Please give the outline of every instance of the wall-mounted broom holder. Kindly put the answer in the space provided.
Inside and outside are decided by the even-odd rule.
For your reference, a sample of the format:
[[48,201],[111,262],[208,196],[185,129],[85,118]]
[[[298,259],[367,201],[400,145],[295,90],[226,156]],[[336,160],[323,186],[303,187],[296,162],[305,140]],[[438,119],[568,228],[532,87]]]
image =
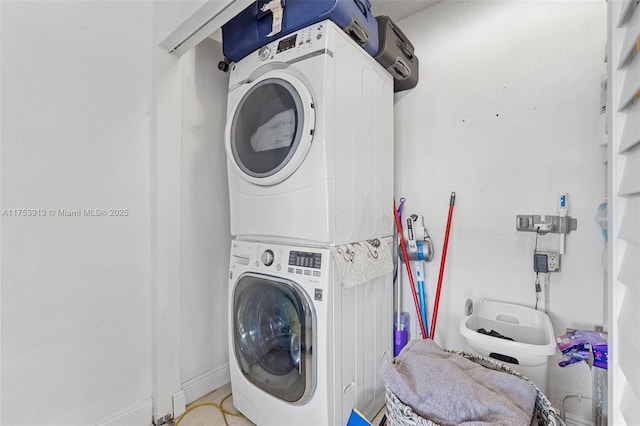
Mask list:
[[535,215],[517,215],[516,220],[516,228],[518,231],[537,232],[540,234],[552,233],[565,234],[577,229],[577,219],[567,216]]

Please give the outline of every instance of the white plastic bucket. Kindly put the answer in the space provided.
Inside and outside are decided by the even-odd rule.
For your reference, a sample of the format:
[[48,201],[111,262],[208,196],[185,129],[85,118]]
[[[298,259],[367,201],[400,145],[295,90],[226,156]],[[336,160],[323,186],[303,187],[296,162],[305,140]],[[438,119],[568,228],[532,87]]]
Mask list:
[[[501,302],[481,300],[474,303],[472,314],[463,318],[460,324],[460,333],[465,337],[469,351],[479,355],[496,359],[504,363],[524,375],[537,385],[543,393],[546,392],[549,357],[556,353],[555,333],[549,317],[545,313],[527,307]],[[494,331],[513,340],[508,340],[480,333],[478,329],[483,329],[489,332]]]

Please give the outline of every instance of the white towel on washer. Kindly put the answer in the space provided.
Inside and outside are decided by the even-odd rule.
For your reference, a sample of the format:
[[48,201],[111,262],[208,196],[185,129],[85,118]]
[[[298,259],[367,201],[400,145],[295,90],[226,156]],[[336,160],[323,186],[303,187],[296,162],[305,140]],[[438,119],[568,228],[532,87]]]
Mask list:
[[390,242],[390,238],[382,238],[346,244],[330,247],[337,266],[343,287],[348,288],[354,287],[384,275],[393,271],[393,263],[391,251],[389,246]]
[[259,127],[250,139],[251,146],[255,152],[259,152],[281,148],[290,146],[293,141],[295,129],[295,114],[293,109],[288,109],[277,114],[268,121]]

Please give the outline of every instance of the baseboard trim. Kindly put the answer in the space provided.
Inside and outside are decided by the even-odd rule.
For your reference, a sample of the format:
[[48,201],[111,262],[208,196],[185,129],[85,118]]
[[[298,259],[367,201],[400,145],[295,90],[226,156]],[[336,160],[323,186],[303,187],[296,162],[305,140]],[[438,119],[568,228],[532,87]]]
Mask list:
[[107,419],[97,423],[97,426],[111,426],[134,425],[138,425],[142,426],[147,425],[152,425],[153,407],[152,398],[148,398],[135,406],[124,410]]
[[201,375],[182,383],[186,404],[189,404],[207,394],[225,385],[230,382],[230,376],[229,365],[228,363],[214,370],[211,370]]
[[181,390],[173,394],[172,398],[173,414],[174,419],[176,419],[183,414],[186,410],[186,403],[184,390]]

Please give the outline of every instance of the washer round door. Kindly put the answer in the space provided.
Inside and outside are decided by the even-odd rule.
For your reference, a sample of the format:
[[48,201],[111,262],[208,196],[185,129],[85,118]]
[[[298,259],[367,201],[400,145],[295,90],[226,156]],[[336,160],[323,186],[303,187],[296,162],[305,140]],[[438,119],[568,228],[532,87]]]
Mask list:
[[270,71],[251,83],[247,83],[236,90],[245,91],[239,100],[232,109],[234,115],[228,119],[225,134],[225,146],[231,162],[238,172],[247,180],[258,185],[273,185],[281,182],[290,176],[303,162],[311,146],[315,124],[315,114],[313,101],[310,92],[303,82],[293,75],[280,71]]
[[258,387],[274,396],[291,403],[302,404],[308,401],[315,388],[315,361],[313,353],[313,347],[315,343],[315,313],[312,302],[301,287],[292,281],[256,274],[243,274],[238,281],[233,292],[233,343],[236,361],[245,378]]

